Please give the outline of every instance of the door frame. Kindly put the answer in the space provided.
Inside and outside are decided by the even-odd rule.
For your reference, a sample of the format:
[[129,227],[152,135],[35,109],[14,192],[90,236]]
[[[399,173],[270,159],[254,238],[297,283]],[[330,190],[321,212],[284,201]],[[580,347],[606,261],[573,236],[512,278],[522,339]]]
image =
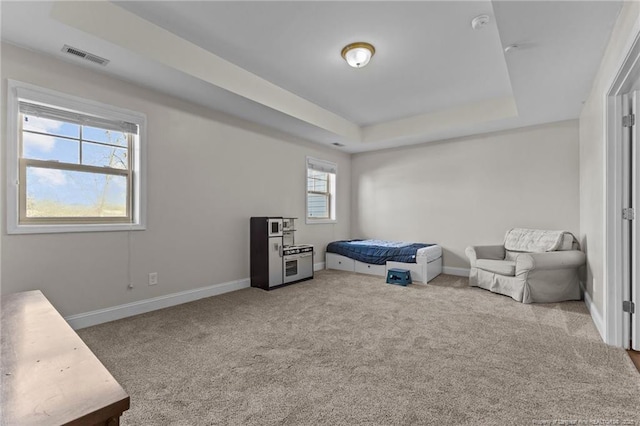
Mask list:
[[[630,92],[640,77],[640,28],[636,25],[633,33],[635,37],[626,51],[628,52],[613,78],[606,96],[605,113],[605,167],[604,246],[605,252],[604,277],[604,297],[602,318],[604,322],[602,332],[605,343],[620,347],[628,346],[629,328],[625,321],[629,317],[622,311],[622,302],[629,299],[629,287],[625,285],[625,278],[628,273],[623,269],[630,263],[629,254],[623,251],[623,221],[622,216],[624,179],[630,179],[630,176],[625,176],[623,162],[623,129],[622,124],[623,110],[622,95]],[[640,114],[638,114],[636,125],[640,125]],[[636,220],[640,220],[640,212],[636,212]]]

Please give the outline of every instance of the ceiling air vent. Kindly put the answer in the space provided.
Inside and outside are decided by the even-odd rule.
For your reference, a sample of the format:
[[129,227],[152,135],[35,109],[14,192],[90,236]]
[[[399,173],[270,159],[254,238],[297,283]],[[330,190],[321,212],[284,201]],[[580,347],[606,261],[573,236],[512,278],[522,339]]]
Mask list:
[[75,48],[68,45],[64,45],[61,51],[100,65],[105,66],[110,62],[109,60],[87,52],[80,49]]

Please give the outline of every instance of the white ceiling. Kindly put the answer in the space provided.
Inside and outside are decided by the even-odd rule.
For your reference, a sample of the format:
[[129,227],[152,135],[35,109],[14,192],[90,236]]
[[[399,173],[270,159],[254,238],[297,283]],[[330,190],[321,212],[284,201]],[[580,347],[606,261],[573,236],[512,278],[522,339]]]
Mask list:
[[[591,85],[621,6],[620,1],[415,1],[409,2],[215,1],[185,2],[179,1],[91,2],[1,2],[2,40],[49,54],[159,90],[187,100],[326,145],[341,142],[345,152],[358,152],[577,118]],[[376,46],[376,54],[368,66],[359,70],[348,67],[339,54],[343,46],[356,41],[366,41]],[[111,60],[105,68],[60,52],[65,43]],[[469,22],[479,14],[490,15],[490,24],[479,30],[473,30]],[[505,53],[504,46],[516,43],[521,48]]]

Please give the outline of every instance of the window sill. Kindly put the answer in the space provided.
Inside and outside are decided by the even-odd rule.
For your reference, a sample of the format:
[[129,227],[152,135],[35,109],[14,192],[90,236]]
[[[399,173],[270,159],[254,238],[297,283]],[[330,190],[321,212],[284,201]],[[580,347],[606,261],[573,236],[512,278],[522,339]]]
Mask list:
[[145,230],[147,226],[140,224],[83,224],[55,225],[46,225],[38,224],[36,225],[21,225],[9,227],[7,231],[8,234],[35,234],[58,233],[94,232],[132,231]]
[[306,224],[312,224],[310,225],[317,224],[333,224],[337,223],[337,220],[335,219],[311,219],[307,218],[306,220]]

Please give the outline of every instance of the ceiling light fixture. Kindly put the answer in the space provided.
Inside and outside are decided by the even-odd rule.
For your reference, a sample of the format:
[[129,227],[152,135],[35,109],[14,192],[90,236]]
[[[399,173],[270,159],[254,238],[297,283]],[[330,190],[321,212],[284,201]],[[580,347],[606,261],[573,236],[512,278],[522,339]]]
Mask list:
[[341,55],[350,66],[356,68],[361,68],[367,65],[372,57],[375,53],[375,49],[373,45],[365,42],[357,42],[345,46],[342,50]]

